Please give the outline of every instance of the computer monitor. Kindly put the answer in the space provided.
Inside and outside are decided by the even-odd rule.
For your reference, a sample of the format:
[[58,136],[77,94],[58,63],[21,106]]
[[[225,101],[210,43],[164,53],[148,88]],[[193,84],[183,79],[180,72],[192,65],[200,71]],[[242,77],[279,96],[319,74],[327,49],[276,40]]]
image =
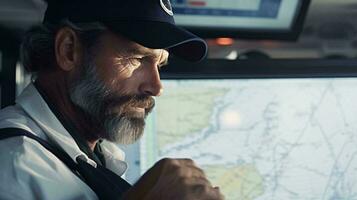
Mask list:
[[173,0],[172,3],[176,23],[187,28],[203,37],[222,37],[226,36],[242,38],[252,38],[257,39],[261,38],[280,39],[295,39],[301,30],[310,0],[218,0]]

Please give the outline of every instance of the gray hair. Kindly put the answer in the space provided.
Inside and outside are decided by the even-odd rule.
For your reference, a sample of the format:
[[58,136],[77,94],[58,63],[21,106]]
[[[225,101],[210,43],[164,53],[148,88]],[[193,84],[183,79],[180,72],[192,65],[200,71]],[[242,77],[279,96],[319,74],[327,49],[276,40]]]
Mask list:
[[104,103],[108,97],[112,93],[99,78],[96,69],[95,63],[88,57],[83,61],[86,67],[83,71],[81,77],[76,82],[72,83],[70,90],[70,97],[73,103],[81,108],[96,120],[100,122],[106,132],[99,137],[106,139],[112,142],[123,144],[131,144],[138,140],[143,134],[145,123],[144,119],[131,118],[120,113],[120,115],[114,114],[106,114],[107,109],[104,104]]
[[97,44],[99,36],[107,29],[103,24],[97,22],[87,23],[73,23],[68,20],[64,20],[60,23],[55,25],[53,24],[44,24],[32,27],[26,34],[21,45],[20,50],[20,58],[24,67],[31,72],[37,72],[41,71],[48,70],[56,66],[55,49],[54,45],[55,43],[55,38],[57,31],[64,27],[68,27],[75,31],[79,38],[82,44],[88,52]]

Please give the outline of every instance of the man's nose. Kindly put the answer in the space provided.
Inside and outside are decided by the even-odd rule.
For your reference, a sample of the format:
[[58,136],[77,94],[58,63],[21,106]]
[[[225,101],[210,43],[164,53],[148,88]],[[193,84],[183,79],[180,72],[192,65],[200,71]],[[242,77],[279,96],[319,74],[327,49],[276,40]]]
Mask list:
[[157,65],[154,65],[150,66],[145,66],[147,67],[144,73],[144,77],[143,78],[142,83],[139,88],[141,94],[152,96],[160,96],[163,91],[163,87],[161,81],[160,76]]

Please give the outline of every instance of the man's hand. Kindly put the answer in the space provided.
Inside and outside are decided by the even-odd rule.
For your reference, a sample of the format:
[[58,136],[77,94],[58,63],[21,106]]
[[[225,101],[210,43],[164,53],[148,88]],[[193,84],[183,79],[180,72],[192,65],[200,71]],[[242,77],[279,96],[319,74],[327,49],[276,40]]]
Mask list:
[[220,192],[218,187],[212,187],[211,183],[207,179],[202,169],[197,167],[191,159],[166,159],[159,160],[150,170],[148,170],[141,178],[124,196],[124,200],[223,200],[224,198]]

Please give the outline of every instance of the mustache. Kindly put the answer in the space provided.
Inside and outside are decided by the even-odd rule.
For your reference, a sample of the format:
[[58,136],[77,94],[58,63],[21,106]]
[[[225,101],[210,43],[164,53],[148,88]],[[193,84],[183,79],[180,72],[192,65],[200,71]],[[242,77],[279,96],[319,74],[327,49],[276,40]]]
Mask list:
[[120,106],[120,112],[125,114],[125,110],[130,107],[136,107],[145,108],[145,112],[147,113],[151,112],[155,105],[155,100],[153,97],[144,95],[124,95],[122,96],[115,97],[113,98],[107,99],[105,103],[107,105],[105,106],[107,109],[105,113],[110,112],[110,108],[114,108]]

